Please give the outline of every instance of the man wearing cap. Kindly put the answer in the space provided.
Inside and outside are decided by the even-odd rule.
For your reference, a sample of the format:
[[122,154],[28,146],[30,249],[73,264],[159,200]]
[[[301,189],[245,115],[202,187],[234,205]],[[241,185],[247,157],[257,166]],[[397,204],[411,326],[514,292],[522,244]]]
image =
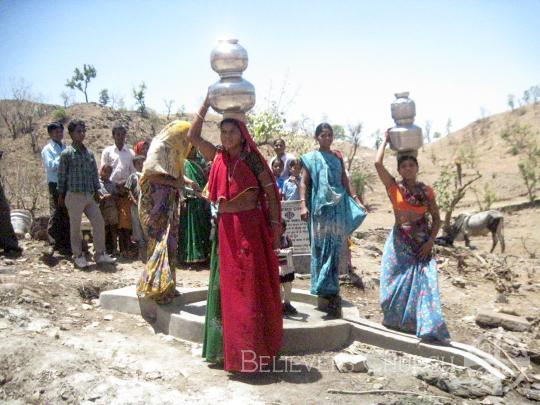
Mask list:
[[49,198],[50,218],[48,226],[48,235],[52,246],[47,253],[51,256],[55,250],[65,255],[71,256],[70,233],[70,229],[69,216],[66,207],[59,206],[58,201],[58,170],[60,159],[60,155],[66,146],[63,142],[64,128],[62,124],[58,122],[52,122],[47,127],[47,131],[50,137],[49,143],[42,148],[41,155],[46,172],[49,194]]

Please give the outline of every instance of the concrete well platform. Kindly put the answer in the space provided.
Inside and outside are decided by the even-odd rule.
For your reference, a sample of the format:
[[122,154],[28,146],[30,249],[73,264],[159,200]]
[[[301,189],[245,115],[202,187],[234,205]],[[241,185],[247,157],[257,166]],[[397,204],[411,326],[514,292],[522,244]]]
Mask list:
[[[177,289],[180,295],[174,299],[173,303],[166,305],[159,305],[148,299],[139,299],[136,295],[134,286],[128,286],[120,289],[102,292],[100,296],[101,308],[140,315],[159,331],[179,338],[196,342],[202,342],[205,317],[207,292],[207,288],[193,289],[181,288]],[[307,353],[338,349],[349,344],[351,331],[349,322],[342,319],[327,319],[326,313],[317,308],[318,302],[316,297],[303,290],[293,290],[292,295],[293,305],[298,311],[297,315],[284,318],[284,341],[283,354]],[[359,314],[356,307],[347,302],[343,302],[343,317],[359,320]]]
[[[324,312],[318,309],[318,299],[307,291],[294,289],[292,293],[293,304],[299,312],[293,317],[284,318],[284,339],[283,354],[301,354],[335,350],[345,347],[355,340],[387,349],[405,352],[411,354],[431,358],[461,366],[484,370],[500,379],[514,375],[514,372],[498,359],[474,347],[456,342],[452,342],[447,346],[424,343],[414,336],[389,329],[361,317],[356,307],[343,300],[343,319],[327,319]],[[177,289],[180,295],[169,305],[159,305],[148,299],[138,299],[133,285],[116,290],[105,291],[100,294],[100,304],[103,309],[139,315],[149,322],[156,331],[194,342],[202,343],[205,317],[207,292],[207,288],[191,289],[185,288]]]

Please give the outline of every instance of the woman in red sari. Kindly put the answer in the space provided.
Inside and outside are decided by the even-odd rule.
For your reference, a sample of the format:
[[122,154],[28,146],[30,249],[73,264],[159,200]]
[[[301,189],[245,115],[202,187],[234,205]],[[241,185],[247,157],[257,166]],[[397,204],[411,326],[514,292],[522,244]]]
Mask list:
[[282,345],[283,330],[278,261],[273,249],[279,246],[280,211],[279,194],[273,174],[253,141],[244,123],[238,119],[226,118],[220,123],[222,145],[216,146],[201,138],[202,124],[209,105],[207,98],[193,122],[188,137],[189,141],[200,150],[206,160],[213,162],[208,182],[209,199],[218,207],[218,226],[220,282],[223,337],[224,369],[228,371],[256,372],[271,366]]

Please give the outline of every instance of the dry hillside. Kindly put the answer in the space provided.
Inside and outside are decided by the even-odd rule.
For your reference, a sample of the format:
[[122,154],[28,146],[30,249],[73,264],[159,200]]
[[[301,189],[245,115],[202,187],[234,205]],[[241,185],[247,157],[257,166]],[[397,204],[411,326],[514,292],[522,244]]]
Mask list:
[[[514,124],[530,126],[532,135],[540,141],[540,104],[520,108],[514,111],[498,114],[477,121],[423,148],[419,154],[421,169],[421,178],[432,184],[438,177],[443,166],[454,161],[456,157],[465,157],[464,171],[465,179],[478,170],[483,176],[475,185],[480,197],[484,194],[484,186],[486,182],[496,195],[499,205],[509,201],[526,199],[526,189],[521,178],[517,165],[519,158],[510,154],[508,144],[499,136],[505,128]],[[95,153],[98,160],[104,147],[112,142],[111,129],[115,122],[122,121],[128,128],[128,144],[132,145],[142,139],[149,139],[161,129],[166,121],[164,117],[151,114],[149,118],[143,118],[135,111],[120,111],[94,103],[72,105],[65,109],[67,121],[76,118],[84,120],[87,124],[87,144]],[[31,138],[28,134],[12,139],[5,124],[0,119],[0,149],[5,150],[1,168],[3,177],[9,193],[13,193],[12,188],[22,188],[21,183],[44,184],[44,176],[39,153],[32,153]],[[374,150],[360,147],[353,169],[365,172],[369,179],[366,200],[375,208],[385,208],[387,204],[384,190],[376,177],[373,165]],[[37,147],[39,151],[48,141],[45,125],[54,120],[59,106],[39,105],[43,112],[42,117],[36,120],[33,125]],[[211,116],[204,129],[205,136],[214,141],[218,141],[217,116]],[[458,209],[476,210],[477,206],[474,192],[469,192]],[[395,160],[392,153],[388,151],[386,161],[388,167],[395,173]],[[39,211],[43,211],[46,206],[46,193],[43,187],[43,195],[38,202]],[[351,149],[349,144],[337,141],[335,146],[346,153]],[[27,186],[22,194],[27,199],[34,191]],[[13,102],[2,99],[0,106],[4,107]],[[12,198],[12,204],[17,205],[16,198]],[[66,130],[66,140],[70,139]],[[272,153],[268,147],[266,153]],[[385,220],[380,225],[387,225]]]
[[[62,110],[59,106],[45,105],[37,105],[42,116],[34,121],[32,125],[37,153],[33,153],[30,134],[19,135],[16,140],[12,138],[4,122],[0,119],[0,150],[4,150],[4,156],[0,164],[0,170],[11,205],[21,209],[24,203],[26,209],[31,207],[34,197],[38,198],[36,202],[37,206],[36,215],[47,212],[48,196],[45,184],[45,175],[39,152],[49,139],[46,129],[47,124],[58,119],[58,111]],[[76,104],[65,109],[65,126],[72,119],[81,119],[86,122],[87,130],[85,143],[94,153],[99,164],[102,150],[113,142],[111,130],[116,122],[122,122],[128,129],[128,136],[127,143],[131,146],[141,140],[150,140],[166,123],[165,117],[152,114],[147,118],[143,118],[139,113],[132,111],[120,111],[95,103]],[[217,117],[209,115],[209,120],[205,126],[204,131],[209,139],[217,140],[218,134],[216,123]],[[9,100],[0,100],[0,108],[14,108],[13,102]],[[69,144],[69,136],[66,128],[65,139]],[[192,115],[188,114],[183,118],[190,120]]]

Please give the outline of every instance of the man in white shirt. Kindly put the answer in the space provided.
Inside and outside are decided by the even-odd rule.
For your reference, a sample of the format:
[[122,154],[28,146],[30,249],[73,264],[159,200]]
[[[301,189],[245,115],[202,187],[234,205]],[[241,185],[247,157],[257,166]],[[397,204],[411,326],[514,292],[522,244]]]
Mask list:
[[112,130],[114,144],[105,148],[102,153],[100,166],[108,165],[112,166],[113,170],[110,180],[114,183],[123,185],[129,176],[136,171],[133,164],[134,151],[125,144],[127,133],[126,128],[121,124],[116,124]]
[[117,201],[117,205],[119,217],[118,230],[119,245],[120,253],[125,256],[129,256],[130,242],[132,225],[131,222],[131,203],[129,195],[125,189],[125,184],[128,178],[131,174],[136,172],[133,162],[134,151],[125,144],[127,133],[126,127],[121,124],[115,124],[112,130],[114,144],[105,148],[102,153],[101,162],[101,166],[108,165],[112,166],[113,170],[110,179],[114,183],[116,183],[119,191],[119,197]]
[[286,147],[284,139],[279,138],[273,141],[273,146],[274,150],[276,154],[270,161],[269,167],[272,167],[272,163],[276,158],[280,158],[284,165],[284,167],[279,178],[281,183],[282,183],[290,177],[289,166],[290,161],[295,160],[295,155],[285,152]]

